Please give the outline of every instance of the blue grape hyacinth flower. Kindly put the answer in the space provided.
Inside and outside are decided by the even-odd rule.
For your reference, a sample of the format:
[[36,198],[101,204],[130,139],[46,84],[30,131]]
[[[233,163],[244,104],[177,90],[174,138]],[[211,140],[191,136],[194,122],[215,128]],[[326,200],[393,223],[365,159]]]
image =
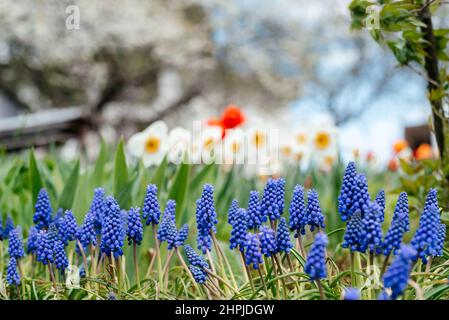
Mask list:
[[203,256],[199,255],[190,245],[185,245],[184,248],[185,252],[188,262],[192,265],[200,268],[209,269],[209,265]]
[[27,253],[30,254],[35,254],[37,250],[38,246],[38,233],[39,233],[38,229],[34,226],[31,226],[28,233],[27,248]]
[[438,244],[438,227],[440,223],[440,215],[439,210],[436,206],[432,204],[427,208],[425,208],[420,218],[419,226],[412,239],[411,244],[417,253],[417,258],[421,259],[423,263],[427,263],[428,257],[434,256],[436,252],[436,248]]
[[338,198],[338,210],[341,216],[342,221],[347,221],[350,216],[350,209],[352,205],[352,201],[354,190],[356,184],[356,180],[357,172],[355,163],[351,161],[348,164],[345,170],[341,189],[340,194]]
[[125,233],[121,211],[119,206],[116,200],[113,196],[108,196],[105,201],[105,208],[104,213],[100,247],[101,252],[110,257],[112,253],[116,259],[123,254],[122,248],[124,243]]
[[307,225],[309,225],[312,232],[317,228],[319,230],[320,228],[325,229],[324,216],[321,209],[318,197],[318,193],[314,189],[310,189],[308,193],[307,214]]
[[60,272],[62,275],[67,267],[68,267],[69,263],[67,255],[64,248],[64,244],[60,239],[56,239],[55,241],[53,251],[54,249],[54,262],[56,267]]
[[276,234],[277,252],[281,252],[290,253],[290,252],[293,247],[293,243],[291,241],[289,232],[286,221],[284,217],[281,217],[278,225]]
[[361,250],[363,253],[366,249],[370,253],[380,253],[381,250],[382,238],[383,237],[381,224],[380,219],[380,215],[381,209],[378,204],[374,200],[369,206],[364,215],[362,219],[362,231],[360,236],[361,242]]
[[384,190],[380,190],[375,199],[375,201],[379,206],[381,210],[380,213],[380,220],[383,224],[385,218],[386,200],[385,192]]
[[368,190],[368,185],[366,177],[362,174],[358,174],[355,179],[355,184],[353,190],[352,198],[351,202],[351,206],[348,211],[348,214],[351,215],[360,210],[363,219],[363,217],[369,206],[371,201],[370,196]]
[[266,222],[267,218],[271,221],[277,220],[281,215],[278,204],[279,204],[278,200],[277,191],[277,184],[276,180],[269,179],[264,189],[260,206],[260,210],[261,214],[260,213],[261,222]]
[[11,258],[20,259],[24,257],[25,255],[25,251],[24,251],[20,227],[18,227],[10,231],[9,236],[9,242],[8,253]]
[[69,242],[75,240],[78,227],[76,219],[73,214],[71,210],[67,210],[61,221],[58,229],[59,235],[65,247],[66,246],[67,246]]
[[47,191],[43,188],[39,191],[35,207],[35,212],[33,217],[33,221],[36,225],[38,229],[48,228],[51,222],[52,214],[52,209],[49,197]]
[[21,282],[20,276],[17,269],[17,262],[15,258],[11,257],[8,264],[7,270],[7,274],[6,279],[9,285],[18,286],[20,285],[20,280]]
[[233,199],[229,208],[228,213],[228,223],[232,226],[234,222],[236,213],[239,208],[239,204],[237,200],[235,199]]
[[438,227],[438,239],[437,244],[435,250],[435,255],[433,256],[442,256],[443,254],[444,243],[446,236],[446,225],[442,223],[440,223]]
[[290,205],[289,211],[290,217],[289,226],[291,231],[294,231],[294,235],[296,238],[300,236],[305,234],[305,227],[307,224],[307,213],[305,204],[304,193],[304,189],[301,185],[296,185],[294,189],[293,194]]
[[408,222],[408,212],[399,211],[394,216],[389,229],[381,245],[382,249],[382,253],[386,256],[390,255],[391,253],[396,254],[397,250],[399,249],[403,239],[406,229]]
[[54,246],[57,239],[58,241],[58,235],[56,227],[54,223],[51,223],[48,230],[49,231],[41,230],[38,236],[38,248],[36,254],[36,259],[44,265],[54,262]]
[[285,198],[285,186],[286,182],[284,178],[280,178],[276,180],[276,193],[277,203],[279,215],[283,215],[284,210]]
[[431,206],[435,206],[435,207],[439,208],[439,205],[437,197],[437,190],[433,188],[431,189],[430,189],[426,197],[425,205],[424,210],[429,210]]
[[147,226],[151,224],[155,225],[159,224],[159,221],[161,214],[159,203],[157,198],[157,194],[158,190],[156,185],[152,184],[147,186],[147,189],[142,210],[142,218],[144,219]]
[[359,211],[352,215],[349,219],[344,236],[344,240],[342,244],[342,248],[349,248],[352,252],[359,251],[363,251],[361,246],[362,242],[361,236],[363,229],[363,225],[362,221],[361,212]]
[[260,250],[260,244],[259,240],[258,235],[250,233],[249,232],[246,236],[245,247],[245,261],[246,265],[251,266],[255,269],[258,269],[260,264],[263,262],[262,258],[262,254]]
[[265,257],[269,257],[276,253],[277,251],[277,246],[275,232],[270,227],[263,225],[260,229],[259,236],[261,252]]
[[160,224],[157,232],[157,236],[160,242],[162,243],[166,241],[168,245],[169,250],[174,249],[175,243],[177,236],[177,231],[175,219],[176,209],[176,202],[173,200],[168,200],[167,203],[162,220]]
[[230,241],[230,250],[237,248],[242,252],[244,251],[245,241],[246,241],[247,227],[247,213],[245,209],[240,208],[237,212],[232,226]]
[[247,211],[247,228],[255,230],[259,228],[262,224],[261,217],[260,204],[259,195],[258,191],[252,190],[254,191],[250,191],[250,192]]
[[92,201],[90,207],[89,211],[92,213],[94,223],[94,228],[97,235],[101,235],[101,231],[103,222],[105,194],[105,190],[102,188],[96,188],[94,191],[94,196]]
[[399,196],[396,204],[395,209],[393,216],[393,220],[397,220],[400,216],[402,221],[403,219],[404,225],[404,231],[407,232],[410,230],[409,213],[408,195],[404,192],[402,192]]
[[188,224],[185,224],[178,230],[176,239],[175,240],[175,247],[179,247],[183,246],[188,237],[189,232],[189,228]]
[[8,239],[11,230],[12,230],[15,228],[14,221],[10,215],[8,215],[5,222],[5,226],[3,230],[3,239]]
[[127,229],[126,233],[129,245],[133,244],[140,245],[142,241],[143,237],[143,226],[141,221],[140,212],[140,208],[136,208],[132,207],[128,212],[128,218]]
[[311,280],[318,280],[326,278],[326,260],[325,262],[326,248],[328,241],[327,237],[324,233],[320,232],[316,234],[314,242],[310,251],[307,257],[305,268],[305,271]]
[[346,288],[345,291],[344,296],[344,300],[348,300],[352,301],[356,300],[360,300],[360,290],[357,288],[349,287],[351,288]]
[[[90,244],[92,246],[97,246],[97,237],[94,225],[95,221],[95,214],[90,211],[88,211],[81,226],[77,228],[76,237],[79,242],[84,250],[86,250]],[[80,253],[80,249],[77,243],[76,250],[79,255]]]
[[189,268],[190,272],[192,273],[193,277],[198,284],[202,284],[206,282],[207,278],[207,274],[203,269],[193,265],[190,265]]
[[217,216],[215,209],[213,193],[214,193],[214,187],[209,184],[204,184],[203,191],[200,199],[197,200],[196,205],[196,218],[198,233],[197,237],[198,249],[202,250],[204,254],[211,250],[212,242],[211,234],[216,232],[215,225],[218,223]]
[[384,288],[391,288],[392,292],[391,298],[394,300],[404,292],[407,286],[411,270],[413,258],[416,256],[416,251],[412,246],[408,245],[401,245],[400,252],[396,257],[383,276]]
[[59,208],[54,215],[51,222],[53,222],[59,230],[60,225],[62,222],[64,214],[64,212],[62,208]]

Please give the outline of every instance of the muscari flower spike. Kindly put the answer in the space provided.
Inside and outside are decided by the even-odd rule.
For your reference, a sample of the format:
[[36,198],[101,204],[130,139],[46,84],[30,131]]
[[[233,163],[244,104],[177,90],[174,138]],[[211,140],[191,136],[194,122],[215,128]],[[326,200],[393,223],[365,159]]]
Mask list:
[[250,192],[248,204],[247,215],[247,228],[255,230],[259,228],[260,227],[262,223],[261,219],[260,206],[259,195],[258,191],[254,190]]
[[66,253],[64,249],[64,244],[60,239],[56,239],[53,250],[54,252],[54,262],[56,267],[60,272],[62,275],[67,267],[68,267],[69,263]]
[[13,230],[15,228],[14,223],[14,221],[10,215],[8,215],[5,222],[5,226],[3,230],[3,239],[8,239],[11,230]]
[[362,219],[360,211],[359,211],[350,216],[349,221],[348,221],[342,245],[343,248],[349,248],[353,252],[361,250],[361,236],[363,229]]
[[33,217],[33,221],[37,226],[38,229],[43,229],[48,227],[51,221],[52,215],[52,210],[50,200],[47,192],[43,187],[39,192],[35,206],[35,212]]
[[184,247],[185,252],[187,259],[191,265],[201,268],[209,269],[209,266],[207,262],[204,257],[198,254],[191,246],[187,244]]
[[281,214],[279,210],[277,192],[277,184],[276,180],[269,179],[264,189],[260,206],[260,213],[261,222],[266,222],[268,217],[272,221],[276,220],[276,219],[280,218]]
[[403,236],[405,232],[408,221],[408,213],[400,211],[393,217],[393,219],[381,246],[382,248],[382,253],[386,256],[390,255],[391,253],[396,254],[397,250],[399,249],[403,239]]
[[206,282],[207,278],[207,273],[203,269],[193,265],[190,265],[189,268],[193,276],[193,277],[198,284],[202,284]]
[[419,226],[413,238],[412,239],[411,244],[417,253],[417,258],[421,259],[423,263],[427,263],[428,256],[429,257],[435,256],[438,243],[438,227],[440,223],[440,218],[439,209],[433,204],[425,210],[420,217]]
[[147,185],[146,195],[144,201],[142,212],[142,218],[146,221],[146,225],[150,224],[155,225],[159,224],[159,221],[161,214],[159,203],[157,197],[157,186],[153,184]]
[[[84,250],[86,250],[90,244],[92,246],[97,246],[97,237],[94,225],[95,219],[95,215],[89,210],[85,217],[82,225],[78,228],[76,233],[76,237],[79,242]],[[76,249],[77,253],[80,254],[78,243]]]
[[428,193],[426,197],[425,205],[424,210],[429,209],[430,209],[431,206],[435,206],[435,207],[439,208],[439,206],[437,196],[437,190],[433,188],[431,188]]
[[289,225],[291,231],[294,231],[294,235],[296,238],[300,236],[305,234],[305,227],[307,224],[307,215],[304,197],[304,189],[301,185],[296,185],[294,189],[292,198],[289,209],[290,217]]
[[260,229],[259,236],[261,252],[264,256],[269,257],[273,254],[275,254],[277,250],[276,238],[274,230],[267,226],[263,225]]
[[23,246],[21,232],[20,227],[19,227],[10,231],[9,236],[9,242],[8,253],[11,258],[19,259],[24,257],[25,256],[25,252]]
[[397,220],[400,216],[401,220],[403,220],[404,224],[404,231],[407,232],[410,230],[409,215],[409,210],[408,197],[407,193],[403,192],[399,195],[399,197],[396,204],[395,210],[393,216],[393,220]]
[[380,220],[383,224],[384,221],[386,205],[385,192],[384,190],[380,190],[375,199],[375,201],[379,206],[381,210],[380,213]]
[[391,288],[392,292],[391,298],[394,300],[404,292],[407,286],[411,270],[413,258],[416,256],[416,252],[412,246],[408,245],[401,245],[400,252],[396,257],[383,276],[384,288]]
[[438,227],[438,241],[435,250],[435,256],[442,256],[443,254],[444,243],[446,236],[446,225],[442,223],[440,223]]
[[350,216],[349,211],[352,205],[352,200],[354,189],[356,182],[356,178],[357,174],[356,167],[355,163],[351,161],[348,164],[345,170],[341,189],[340,194],[338,198],[338,210],[341,215],[342,221],[347,221]]
[[348,300],[352,301],[356,300],[360,300],[360,290],[357,288],[349,287],[351,288],[346,288],[345,291],[344,296],[344,300]]
[[262,254],[260,250],[260,243],[257,234],[248,233],[246,236],[245,247],[245,261],[246,265],[251,266],[253,266],[254,269],[258,269],[260,264],[263,262],[262,258]]
[[140,245],[142,241],[143,237],[143,226],[141,221],[140,212],[140,208],[131,208],[128,212],[128,218],[127,229],[126,234],[128,238],[128,243],[129,245],[133,244]]
[[234,220],[238,209],[239,209],[239,204],[237,200],[235,199],[233,200],[232,201],[228,211],[228,223],[231,225],[233,225]]
[[36,254],[36,259],[43,264],[46,265],[54,262],[54,247],[55,243],[58,238],[57,228],[53,222],[49,227],[48,231],[40,230],[38,237],[38,248]]
[[60,238],[65,246],[67,246],[69,242],[75,240],[78,227],[76,219],[73,214],[71,210],[67,210],[59,225],[58,231],[59,233]]
[[168,245],[168,249],[171,250],[175,246],[175,242],[177,237],[177,231],[175,219],[176,206],[176,202],[173,200],[168,200],[167,203],[162,220],[159,226],[157,233],[158,238],[161,243],[166,241]]
[[306,219],[307,217],[307,225],[309,225],[312,232],[316,229],[315,228],[319,229],[320,228],[325,229],[324,216],[321,209],[318,197],[318,193],[313,189],[308,192],[307,214]]
[[63,209],[62,210],[61,208],[57,210],[53,217],[51,222],[53,222],[59,230],[60,225],[62,222],[64,214]]
[[282,252],[289,253],[293,247],[293,243],[291,241],[289,232],[286,221],[284,217],[281,217],[280,221],[278,225],[276,234],[277,252]]
[[175,247],[179,247],[183,246],[188,237],[189,229],[189,228],[188,224],[185,224],[178,230],[176,239],[175,240]]
[[9,285],[18,286],[20,285],[20,276],[17,269],[17,262],[15,258],[13,257],[11,257],[8,264],[7,270],[7,274],[6,279]]
[[381,209],[376,202],[372,202],[369,206],[364,215],[362,219],[362,231],[360,236],[361,242],[361,250],[363,253],[366,249],[371,253],[379,253],[381,249],[382,239],[382,229],[380,219],[380,215]]
[[30,254],[35,254],[37,250],[38,246],[38,233],[39,233],[38,229],[34,226],[31,226],[28,233],[27,248],[27,253]]
[[358,211],[360,211],[363,217],[369,206],[371,201],[370,196],[368,190],[368,185],[366,177],[362,174],[358,174],[355,179],[355,184],[353,190],[352,198],[351,202],[351,206],[348,211],[348,214],[351,215]]
[[120,208],[116,200],[113,196],[108,196],[105,201],[105,207],[103,219],[103,224],[102,228],[100,248],[101,252],[108,256],[113,254],[116,258],[124,254],[122,249],[125,236],[125,233],[122,216]]
[[92,201],[90,207],[89,211],[92,213],[93,219],[93,223],[96,234],[99,235],[101,234],[102,225],[103,221],[103,215],[105,196],[105,190],[102,188],[96,188],[94,191],[94,196]]
[[205,254],[206,252],[211,250],[212,243],[211,234],[216,232],[215,225],[218,223],[217,216],[214,205],[214,197],[213,199],[214,187],[209,184],[204,184],[203,191],[200,199],[197,200],[196,214],[196,218],[198,233],[197,238],[198,248]]
[[239,209],[236,214],[232,228],[230,240],[230,249],[238,248],[242,252],[244,251],[244,247],[246,239],[247,229],[247,213],[245,209]]
[[282,215],[284,211],[285,197],[285,186],[286,182],[284,178],[280,178],[276,180],[276,188],[277,202],[279,214]]
[[328,241],[327,236],[323,233],[320,232],[315,235],[315,240],[309,253],[307,259],[305,267],[305,271],[309,276],[311,280],[318,280],[322,279],[326,277],[326,269],[325,252]]

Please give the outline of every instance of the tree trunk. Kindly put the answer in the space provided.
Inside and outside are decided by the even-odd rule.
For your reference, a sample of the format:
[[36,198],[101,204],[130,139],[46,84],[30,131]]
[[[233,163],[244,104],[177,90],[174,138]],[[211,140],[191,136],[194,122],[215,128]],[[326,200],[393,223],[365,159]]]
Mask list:
[[[428,44],[424,48],[426,53],[425,60],[425,67],[428,78],[427,81],[427,86],[429,94],[433,90],[439,89],[441,86],[439,78],[439,70],[437,54],[435,44],[435,39],[431,16],[430,10],[428,4],[426,3],[419,15],[420,20],[426,25],[420,29],[423,33],[424,37]],[[447,128],[447,121],[444,117],[443,111],[442,99],[429,99],[432,107],[433,122],[435,134],[441,159],[443,164],[447,164],[448,155],[446,138],[445,136],[445,132]]]

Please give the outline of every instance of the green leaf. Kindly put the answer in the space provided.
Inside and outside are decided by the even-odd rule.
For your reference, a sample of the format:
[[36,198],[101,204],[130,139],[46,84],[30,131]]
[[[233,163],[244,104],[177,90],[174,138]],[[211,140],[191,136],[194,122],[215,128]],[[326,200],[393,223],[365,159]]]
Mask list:
[[59,199],[59,204],[58,208],[67,209],[71,209],[74,199],[77,188],[79,177],[79,160],[78,160],[75,165],[66,183]]
[[100,151],[98,155],[92,175],[90,180],[90,184],[92,189],[101,186],[103,182],[103,178],[106,165],[107,161],[107,148],[105,143],[103,139],[101,141]]
[[[123,189],[127,187],[128,179],[128,169],[126,161],[126,158],[124,150],[124,143],[123,138],[121,138],[117,147],[115,155],[114,166],[114,194],[117,198],[123,191]],[[120,204],[124,206],[127,204]]]
[[38,194],[41,188],[43,188],[43,184],[39,169],[38,168],[33,149],[31,149],[29,155],[29,178],[30,188],[32,195],[32,201],[34,207],[34,205]]
[[158,167],[151,179],[151,182],[154,183],[157,187],[159,191],[160,194],[164,186],[165,178],[166,180],[165,173],[168,162],[166,155]]
[[[190,164],[186,163],[182,163],[179,167],[177,171],[176,175],[173,181],[169,194],[169,199],[172,199],[176,201],[177,212],[182,215],[183,213],[185,199],[188,191],[189,185],[188,181],[189,183]],[[181,222],[183,223],[186,221],[181,216]]]

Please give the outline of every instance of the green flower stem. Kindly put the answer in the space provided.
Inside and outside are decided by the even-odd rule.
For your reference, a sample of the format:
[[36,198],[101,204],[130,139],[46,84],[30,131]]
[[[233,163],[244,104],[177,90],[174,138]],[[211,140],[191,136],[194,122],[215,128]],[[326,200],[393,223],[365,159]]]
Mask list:
[[320,296],[321,301],[322,300],[326,300],[324,292],[321,281],[318,279],[317,281],[316,279],[316,284],[318,288]]
[[166,258],[166,262],[163,269],[163,274],[165,278],[164,285],[164,290],[167,290],[168,286],[168,278],[169,268],[172,257],[174,253],[174,251],[173,250],[169,250],[169,252]]
[[[290,257],[289,253],[285,253],[285,255],[287,259],[291,273],[294,273],[295,271],[294,266],[293,268],[293,264]],[[300,292],[300,289],[297,281],[295,281],[296,280],[292,278],[293,282],[294,280],[295,285],[296,288],[298,293]]]
[[212,271],[208,269],[204,269],[208,275],[209,275],[221,282],[223,285],[227,287],[231,290],[232,290],[234,294],[238,295],[239,293],[239,291],[233,287],[221,277]]
[[159,241],[157,237],[157,229],[155,224],[152,224],[153,233],[154,237],[156,252],[157,258],[158,272],[158,276],[159,288],[163,287],[162,286],[163,281],[162,264],[161,256],[160,247]]
[[385,272],[388,265],[389,260],[391,255],[391,251],[385,258],[384,261],[381,271],[381,278]]
[[[277,265],[278,274],[281,275],[283,275],[282,266],[278,259],[277,254],[273,254],[273,258],[275,262]],[[283,289],[283,296],[286,301],[287,298],[287,288],[284,277],[281,278]]]
[[82,256],[84,266],[86,274],[86,277],[90,276],[89,275],[89,270],[86,256],[83,248],[79,240],[76,241],[79,249]]
[[[275,260],[273,255],[271,255],[272,264],[272,268],[275,278],[277,274],[278,274],[276,265]],[[279,296],[280,292],[279,284],[279,280],[277,280],[276,283],[277,297],[280,298]]]
[[215,236],[216,235],[212,233],[212,238],[217,255],[222,273],[224,280],[225,278],[228,282],[229,281],[224,265],[223,261],[227,261],[225,262],[227,266],[227,267],[233,283],[235,287],[237,287],[235,279],[233,274],[233,270],[231,269],[230,265],[221,248]]
[[51,263],[49,263],[47,264],[51,280],[52,281],[55,292],[55,296],[57,300],[58,297],[58,290],[55,276],[53,271],[53,267]]
[[269,299],[269,295],[266,284],[264,277],[259,267],[257,270],[259,274],[264,290],[265,294],[266,294],[266,298]]
[[137,256],[137,245],[134,241],[133,244],[133,257],[135,269],[135,274],[136,278],[137,286],[140,291],[141,288],[140,279],[139,266]]
[[191,280],[198,292],[200,292],[200,289],[193,276],[191,272],[181,254],[179,251],[179,250],[176,246],[175,251],[182,265],[189,276]]

